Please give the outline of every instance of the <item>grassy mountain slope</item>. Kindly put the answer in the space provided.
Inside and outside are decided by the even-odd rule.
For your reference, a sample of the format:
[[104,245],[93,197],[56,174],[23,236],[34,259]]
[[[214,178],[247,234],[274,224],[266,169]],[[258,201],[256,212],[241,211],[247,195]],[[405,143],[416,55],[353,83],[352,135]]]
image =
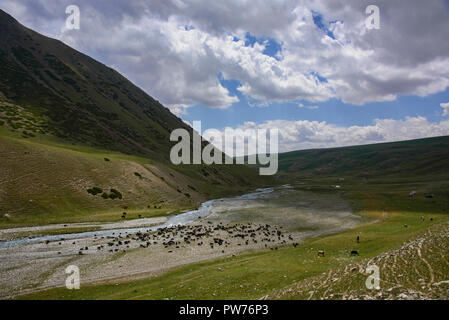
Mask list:
[[[258,177],[258,172],[243,166],[207,166],[199,165],[173,166],[168,159],[172,144],[169,139],[172,129],[183,128],[192,133],[191,128],[159,103],[114,70],[56,40],[44,36],[24,27],[13,18],[0,9],[0,150],[2,157],[0,163],[0,227],[25,224],[39,224],[68,221],[104,220],[119,219],[124,206],[146,216],[164,214],[195,206],[206,199],[245,191],[270,182],[267,178]],[[103,191],[94,196],[86,190],[96,188]],[[111,188],[121,193],[121,199],[113,194],[111,200]]]
[[[44,117],[38,118],[20,106],[0,101],[0,133],[0,152],[2,156],[0,163],[0,227],[8,227],[28,224],[42,224],[66,222],[119,220],[123,211],[131,212],[130,218],[140,215],[147,217],[178,212],[183,209],[195,207],[207,199],[244,192],[267,183],[267,179],[259,176],[257,171],[249,169],[244,166],[217,166],[195,165],[174,166],[169,163],[137,155],[129,155],[118,152],[75,144],[49,134],[41,134],[49,128]],[[121,192],[121,198],[102,197],[103,193],[111,195],[111,188]],[[88,189],[99,188],[102,192],[92,196]]]
[[173,128],[190,128],[159,103],[114,70],[56,40],[41,35],[21,25],[9,15],[0,10],[0,75],[0,96],[25,108],[34,114],[47,116],[52,133],[65,139],[111,150],[146,155],[167,160],[170,145],[168,137]]
[[376,177],[380,175],[414,176],[446,174],[449,167],[449,137],[441,137],[398,142],[339,148],[298,151],[286,153],[279,155],[279,168],[284,174],[302,176],[323,176],[340,175],[364,177]]

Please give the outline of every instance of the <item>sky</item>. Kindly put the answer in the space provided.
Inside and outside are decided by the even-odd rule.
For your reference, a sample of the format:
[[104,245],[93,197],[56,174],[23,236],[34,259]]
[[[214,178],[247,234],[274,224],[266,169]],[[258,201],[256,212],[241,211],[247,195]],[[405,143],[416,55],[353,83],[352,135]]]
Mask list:
[[[297,0],[236,0],[218,1],[196,0],[133,0],[0,0],[0,7],[26,26],[46,35],[56,38],[118,71],[187,122],[201,120],[203,129],[215,128],[222,131],[226,128],[257,129],[279,128],[279,151],[354,145],[449,135],[449,0],[423,0],[335,0],[331,1]],[[80,30],[66,29],[67,5],[77,5],[80,10]],[[380,29],[368,29],[366,8],[373,4],[379,7]]]

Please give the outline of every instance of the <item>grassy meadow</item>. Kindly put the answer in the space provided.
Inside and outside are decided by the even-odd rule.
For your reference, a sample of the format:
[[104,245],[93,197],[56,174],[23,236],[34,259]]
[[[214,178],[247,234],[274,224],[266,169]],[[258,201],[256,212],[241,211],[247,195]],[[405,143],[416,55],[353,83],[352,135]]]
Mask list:
[[[271,180],[259,177],[256,171],[242,166],[177,166],[152,160],[146,157],[126,154],[70,143],[50,135],[37,133],[32,137],[23,138],[22,131],[13,130],[5,124],[0,129],[0,151],[2,155],[0,166],[0,191],[3,195],[0,199],[0,228],[6,228],[61,223],[117,221],[121,219],[122,212],[127,211],[127,218],[166,216],[194,208],[208,199],[240,194],[262,185],[271,184]],[[110,198],[111,190],[117,190],[122,198]],[[98,194],[88,193],[94,187],[102,191]]]
[[[444,179],[437,181],[429,177],[418,180],[379,178],[362,182],[357,178],[345,177],[344,181],[335,177],[304,180],[294,188],[321,193],[325,198],[328,193],[338,193],[351,203],[356,213],[367,219],[366,223],[354,229],[333,235],[323,236],[307,240],[296,248],[290,246],[273,250],[253,252],[233,257],[179,267],[165,274],[148,279],[133,281],[113,281],[103,284],[82,286],[80,290],[71,291],[64,288],[52,289],[20,297],[20,299],[256,299],[297,283],[322,275],[330,270],[336,269],[372,258],[382,253],[399,248],[402,244],[425,232],[429,228],[449,220],[449,198],[447,194],[449,183]],[[335,184],[336,178],[342,189],[336,190],[329,185]],[[426,199],[423,192],[434,193],[434,198]],[[419,191],[415,197],[408,196],[412,189]],[[325,257],[318,257],[317,250],[325,251]],[[357,250],[360,256],[351,256],[351,250]],[[364,286],[365,277],[360,277],[360,287]],[[307,297],[291,295],[290,298],[305,298]],[[352,283],[353,278],[347,278],[348,283]],[[360,244],[355,240],[360,235]]]

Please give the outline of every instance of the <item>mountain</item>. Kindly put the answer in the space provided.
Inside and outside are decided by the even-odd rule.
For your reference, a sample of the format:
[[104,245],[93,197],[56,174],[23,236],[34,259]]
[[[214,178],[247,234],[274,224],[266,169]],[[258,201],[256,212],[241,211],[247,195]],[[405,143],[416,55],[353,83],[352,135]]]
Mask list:
[[285,177],[293,174],[297,176],[328,176],[345,175],[362,177],[399,176],[446,175],[449,167],[449,136],[397,142],[337,148],[297,151],[279,154],[279,169]]
[[169,160],[170,149],[173,144],[168,138],[173,129],[182,128],[192,132],[191,128],[158,102],[114,70],[58,41],[44,36],[25,27],[8,14],[0,10],[0,150],[2,157],[0,164],[0,225],[40,224],[54,222],[100,219],[110,219],[107,212],[120,211],[125,207],[130,211],[137,210],[145,216],[161,215],[196,206],[207,199],[246,191],[270,183],[270,179],[259,176],[257,171],[241,165],[195,165],[173,166]]
[[23,26],[6,13],[0,10],[0,75],[0,96],[48,118],[51,124],[51,130],[56,136],[72,141],[117,151],[168,159],[169,151],[169,133],[176,128],[190,129],[183,121],[175,116],[166,108],[114,70],[58,41],[39,34]]

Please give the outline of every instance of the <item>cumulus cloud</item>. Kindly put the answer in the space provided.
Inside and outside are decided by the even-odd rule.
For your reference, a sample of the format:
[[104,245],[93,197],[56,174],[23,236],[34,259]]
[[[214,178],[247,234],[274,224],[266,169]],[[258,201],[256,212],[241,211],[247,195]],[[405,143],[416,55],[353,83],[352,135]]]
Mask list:
[[443,109],[443,116],[448,116],[449,114],[449,102],[447,103],[441,103],[440,105]]
[[[65,8],[73,0],[3,0],[0,7],[13,15],[28,26],[61,40],[117,69],[178,114],[190,106],[200,104],[213,108],[227,108],[239,99],[220,83],[219,74],[226,80],[235,79],[241,84],[238,89],[253,105],[266,106],[273,102],[307,101],[313,103],[326,101],[332,98],[359,105],[376,101],[394,101],[398,95],[413,95],[424,96],[443,91],[449,87],[449,51],[446,46],[449,35],[449,12],[447,0],[436,0],[431,3],[419,0],[399,1],[377,0],[381,15],[381,30],[367,30],[365,26],[365,8],[372,3],[367,0],[339,0],[322,2],[301,0],[230,0],[225,3],[205,0],[99,1],[81,0],[75,1],[81,10],[81,31],[64,30]],[[248,33],[260,39],[271,39],[280,45],[281,49],[275,57],[266,54],[267,41],[260,41],[250,46],[244,40]]]
[[[296,150],[338,147],[407,140],[430,137],[449,135],[449,120],[442,121],[438,123],[429,122],[425,117],[408,117],[402,120],[386,119],[376,119],[371,125],[363,126],[350,126],[346,127],[333,125],[326,122],[310,121],[305,120],[299,121],[277,120],[267,121],[263,123],[257,124],[253,122],[246,122],[242,125],[235,128],[227,128],[230,129],[239,129],[243,132],[251,133],[252,139],[256,138],[257,130],[264,129],[266,130],[275,129],[279,130],[279,152],[286,152]],[[245,155],[248,149],[238,148],[236,151],[239,156]],[[215,146],[222,149],[222,145]],[[224,134],[225,128],[220,131]]]

